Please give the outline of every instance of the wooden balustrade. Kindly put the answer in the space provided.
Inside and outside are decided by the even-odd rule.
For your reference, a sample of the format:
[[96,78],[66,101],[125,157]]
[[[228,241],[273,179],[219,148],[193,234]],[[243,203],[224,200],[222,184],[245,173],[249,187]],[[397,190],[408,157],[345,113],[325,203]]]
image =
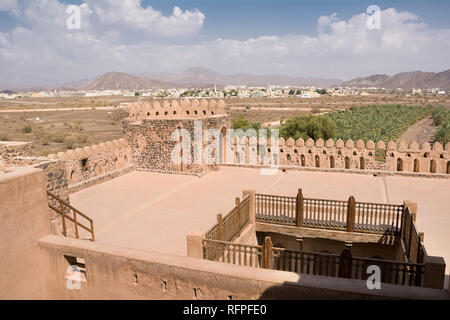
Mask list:
[[263,245],[254,246],[230,242],[206,239],[202,239],[203,253],[203,259],[251,267],[262,268],[306,274],[362,280],[367,280],[373,273],[369,270],[369,266],[378,266],[380,270],[380,282],[408,286],[423,286],[425,267],[424,263],[415,263],[357,257],[353,257],[349,248],[344,249],[341,255],[334,254],[292,250],[283,248],[273,247],[272,242],[270,237],[265,237]]
[[300,188],[296,197],[260,194],[255,194],[256,221],[300,227],[329,229],[350,232],[359,232],[399,236],[402,242],[406,258],[403,262],[368,258],[352,257],[351,250],[348,246],[341,255],[293,250],[274,247],[270,237],[266,237],[263,244],[259,246],[244,245],[233,242],[249,222],[250,200],[249,196],[242,200],[236,198],[236,206],[224,217],[218,214],[218,223],[209,230],[202,242],[204,259],[242,265],[307,274],[365,280],[373,273],[368,272],[368,266],[379,266],[381,273],[381,282],[410,286],[423,286],[425,273],[424,254],[422,235],[417,233],[414,222],[414,217],[406,205],[398,205],[357,202],[352,195],[348,201],[304,198]]
[[355,204],[355,220],[354,231],[359,232],[381,233],[388,232],[399,233],[401,228],[401,219],[404,209],[404,205],[379,204],[375,203],[357,202]]
[[409,209],[410,208],[406,208],[402,218],[401,240],[408,260],[412,262],[423,262],[424,250],[423,252],[422,238],[423,236],[419,235],[415,227],[414,219]]
[[237,243],[214,240],[206,239],[202,239],[203,253],[203,259],[208,260],[253,267],[262,267],[263,250],[262,246],[258,246],[246,245]]
[[321,199],[312,199],[304,198],[303,226],[313,228],[321,228],[337,230],[345,230],[347,222],[347,203],[344,201],[329,200]]
[[320,199],[304,198],[301,189],[299,189],[296,197],[291,197],[274,195],[256,194],[256,221],[302,227],[316,228],[354,232],[360,232],[382,234],[387,232],[399,235],[401,230],[402,216],[404,209],[403,205],[382,204],[361,202],[357,202],[352,195],[347,201]]
[[422,286],[424,278],[425,266],[424,264],[404,262],[386,260],[355,257],[351,259],[351,274],[350,278],[353,279],[367,280],[371,273],[367,272],[369,266],[378,266],[380,269],[380,282],[385,283],[396,284],[410,286]]
[[205,238],[211,240],[228,241],[232,241],[240,236],[242,231],[246,228],[250,221],[250,196],[246,196],[241,202],[241,198],[236,198],[236,205],[227,215],[223,217],[222,214],[218,214],[217,219],[217,223],[206,233]]
[[[65,201],[61,199],[52,193],[47,190],[47,194],[49,198],[49,208],[61,215],[62,219],[62,232],[64,236],[68,236],[67,230],[67,226],[68,222],[66,220],[73,223],[74,231],[76,239],[80,239],[79,227],[87,231],[91,234],[91,241],[95,243],[95,237],[93,220],[75,208]],[[89,223],[89,227],[86,226],[79,221],[79,217],[83,218]]]
[[273,248],[274,261],[273,265],[273,269],[282,271],[286,271],[307,274],[337,277],[339,268],[339,255],[301,251],[288,250],[283,248]]
[[297,209],[297,202],[295,197],[279,196],[274,195],[270,195],[256,194],[256,212],[258,216],[258,220],[277,224],[296,225]]

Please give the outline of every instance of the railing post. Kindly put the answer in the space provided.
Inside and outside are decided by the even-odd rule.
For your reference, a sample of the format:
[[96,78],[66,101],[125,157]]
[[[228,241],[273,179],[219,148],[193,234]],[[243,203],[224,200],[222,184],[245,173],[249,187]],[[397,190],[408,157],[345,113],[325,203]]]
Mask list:
[[241,233],[241,201],[239,197],[238,196],[235,200],[237,209],[238,223],[238,229],[237,227],[238,233],[238,237],[240,237]]
[[445,274],[445,269],[446,265],[444,260],[442,257],[430,256],[425,256],[424,260],[425,266],[425,271],[423,279],[423,287],[429,288],[442,289],[444,288]]
[[223,241],[223,221],[222,214],[218,214],[217,216],[217,220],[219,228],[219,240],[222,241]]
[[67,237],[67,233],[65,217],[65,208],[61,200],[62,199],[59,199],[60,207],[62,218],[63,235]]
[[78,239],[79,239],[78,224],[77,218],[77,214],[75,210],[71,210],[73,211],[74,222],[75,234],[75,238]]
[[298,189],[298,191],[296,201],[296,226],[299,227],[303,227],[303,219],[304,205],[304,201],[302,191],[302,189]]
[[249,211],[249,223],[251,224],[255,224],[256,216],[256,191],[254,190],[244,190],[242,195],[243,197],[244,198],[248,196],[249,195],[250,196]]
[[187,235],[187,256],[193,258],[202,259],[204,258],[203,253],[203,234],[201,233],[191,233]]
[[352,232],[354,231],[355,217],[355,211],[356,209],[355,198],[352,196],[351,195],[348,201],[347,214],[347,232]]
[[273,245],[271,239],[271,237],[265,237],[264,246],[263,250],[264,250],[263,256],[264,258],[263,264],[263,268],[268,269],[273,269]]
[[340,278],[351,278],[352,272],[352,256],[351,252],[350,247],[346,246],[342,253],[340,257],[339,264],[339,273],[338,273]]
[[90,222],[91,230],[92,238],[92,242],[95,242],[94,226],[92,219]]
[[403,205],[404,205],[405,212],[408,207],[411,214],[411,216],[414,222],[416,222],[417,211],[418,207],[417,203],[412,201],[404,201]]

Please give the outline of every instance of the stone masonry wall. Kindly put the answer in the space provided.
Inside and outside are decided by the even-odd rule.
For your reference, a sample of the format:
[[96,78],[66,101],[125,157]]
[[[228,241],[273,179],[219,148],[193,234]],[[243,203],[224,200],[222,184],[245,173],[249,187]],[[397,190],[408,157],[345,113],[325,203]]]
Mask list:
[[69,185],[72,185],[104,175],[121,168],[128,166],[131,155],[131,151],[125,138],[83,148],[79,148],[75,150],[70,150],[66,152],[61,152],[56,155],[49,155],[49,159],[60,160],[64,161],[66,173]]
[[[195,164],[194,159],[194,154],[195,132],[194,133],[195,120],[201,122],[203,136],[208,129],[219,129],[228,127],[230,123],[228,116],[222,115],[216,115],[207,117],[194,119],[144,119],[136,121],[129,119],[125,122],[124,127],[125,135],[133,151],[133,161],[137,166],[138,169],[143,170],[197,174],[211,170],[217,170],[217,165],[209,165],[204,161],[200,164]],[[172,141],[172,134],[180,128],[183,129],[188,133],[189,137],[183,135],[183,139],[191,139],[191,153],[188,157],[192,160],[190,164],[186,163],[179,165],[172,162],[172,155],[177,144],[180,144],[180,140],[176,141]],[[209,142],[202,138],[202,150],[205,151]],[[209,156],[215,156],[215,153]]]
[[8,165],[12,164],[14,157],[29,157],[35,155],[33,143],[29,142],[0,142],[0,159],[4,164]]
[[221,114],[226,114],[226,108],[224,100],[202,99],[201,100],[193,99],[182,99],[180,100],[172,100],[170,101],[166,100],[160,101],[156,100],[152,102],[139,102],[131,104],[127,108],[128,113],[130,118],[146,118],[150,117],[155,118],[161,118],[165,119],[172,118],[176,119],[183,118],[194,118],[203,117]]
[[[286,141],[282,138],[279,139],[279,152],[270,149],[275,140],[271,139],[267,141],[263,138],[259,139],[255,137],[249,138],[245,137],[240,139],[235,137],[232,145],[235,162],[229,164],[250,165],[250,155],[258,152],[257,162],[253,164],[257,166],[275,164],[282,166],[353,169],[364,170],[384,170],[398,172],[450,174],[450,142],[444,148],[438,141],[431,146],[427,141],[420,146],[414,141],[408,145],[402,141],[398,143],[391,141],[386,145],[382,140],[375,144],[372,140],[365,143],[360,139],[356,144],[351,140],[345,142],[340,139],[335,142],[330,139],[325,142],[321,139],[314,141],[310,138],[305,142],[302,138],[295,141],[291,138]],[[263,157],[264,153],[270,162],[263,163]],[[268,145],[265,152],[259,145]]]
[[15,157],[11,163],[15,166],[29,166],[33,168],[42,169],[46,178],[47,184],[46,186],[47,190],[55,194],[60,197],[65,199],[68,195],[68,182],[65,165],[64,161],[60,160],[50,160],[44,157]]

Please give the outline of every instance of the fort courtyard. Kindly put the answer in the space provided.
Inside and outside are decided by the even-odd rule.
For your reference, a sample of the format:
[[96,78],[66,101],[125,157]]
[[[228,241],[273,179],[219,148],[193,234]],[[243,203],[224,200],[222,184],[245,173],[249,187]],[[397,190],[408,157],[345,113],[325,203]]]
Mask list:
[[[415,178],[392,176],[377,176],[362,174],[347,174],[299,171],[280,171],[274,175],[262,175],[259,169],[224,167],[219,171],[211,173],[201,178],[190,176],[142,172],[133,172],[107,182],[89,188],[71,195],[71,203],[76,207],[94,219],[96,224],[96,241],[128,248],[133,248],[186,256],[186,236],[193,231],[205,231],[216,222],[218,212],[226,214],[234,205],[233,199],[241,194],[243,189],[254,189],[259,193],[294,196],[299,188],[303,188],[305,196],[313,198],[347,200],[349,194],[354,195],[357,200],[362,201],[382,203],[400,203],[405,200],[414,199],[418,203],[417,225],[420,231],[425,233],[425,244],[430,255],[442,255],[446,261],[450,261],[450,249],[447,244],[450,240],[450,235],[447,231],[450,221],[450,217],[445,214],[450,206],[450,199],[444,190],[450,190],[450,179]],[[450,273],[450,266],[447,265],[446,273]]]

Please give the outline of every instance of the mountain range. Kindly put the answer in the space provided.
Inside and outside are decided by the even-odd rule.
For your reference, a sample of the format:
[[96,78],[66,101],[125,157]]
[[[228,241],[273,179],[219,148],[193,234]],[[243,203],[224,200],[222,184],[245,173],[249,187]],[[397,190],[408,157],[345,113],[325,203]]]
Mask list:
[[371,87],[391,89],[395,89],[400,88],[404,89],[421,88],[433,88],[450,89],[450,69],[438,73],[430,72],[423,72],[419,71],[399,73],[393,76],[389,76],[384,74],[374,75],[367,77],[357,78],[341,84],[346,87]]
[[391,89],[433,88],[450,89],[450,69],[439,73],[415,71],[399,73],[395,75],[378,74],[358,78],[345,82],[339,79],[307,78],[273,74],[269,75],[257,75],[245,73],[226,75],[201,67],[193,67],[180,74],[166,73],[141,73],[132,75],[120,72],[111,72],[92,79],[71,82],[56,86],[41,86],[32,88],[28,86],[15,86],[0,83],[0,89],[10,89],[16,91],[23,89],[31,91],[37,91],[58,89],[63,90],[132,90],[182,88],[195,88],[212,87],[216,85],[218,89],[222,89],[225,85],[247,86],[266,86],[270,85],[293,86],[303,86],[312,85],[322,87],[328,87],[339,86],[360,88],[365,87],[371,87]]
[[164,81],[172,82],[184,85],[193,85],[191,84],[202,85],[212,84],[221,85],[230,85],[241,86],[245,85],[252,86],[263,86],[271,85],[294,86],[315,85],[320,86],[332,86],[341,84],[344,81],[337,79],[305,78],[303,77],[294,77],[283,75],[272,74],[266,75],[257,75],[246,73],[241,73],[229,75],[224,75],[214,71],[201,67],[188,68],[183,74],[157,73],[142,73],[137,75]]

